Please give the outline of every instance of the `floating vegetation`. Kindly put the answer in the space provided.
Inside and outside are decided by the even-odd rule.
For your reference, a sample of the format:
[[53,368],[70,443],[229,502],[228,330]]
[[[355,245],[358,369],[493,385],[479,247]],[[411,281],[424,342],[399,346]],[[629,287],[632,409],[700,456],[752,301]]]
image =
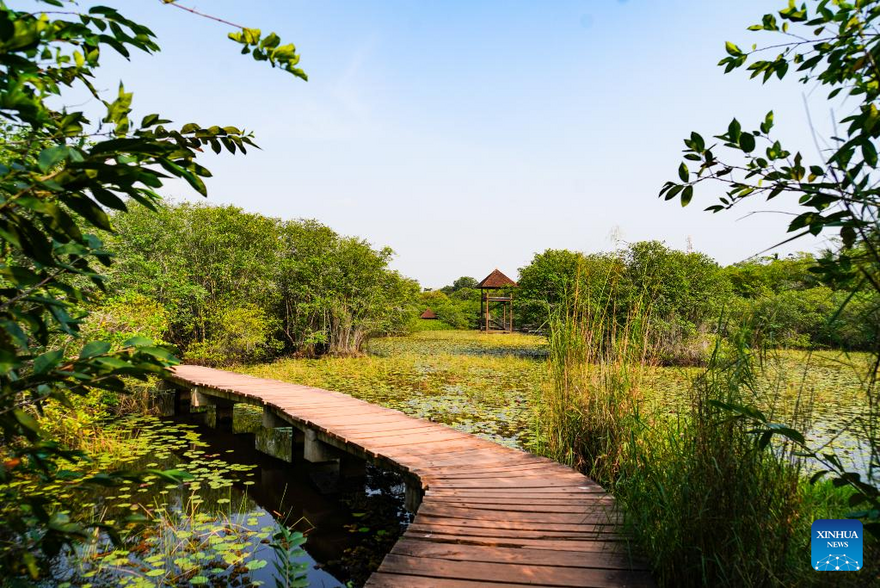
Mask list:
[[[298,521],[282,534],[273,514],[262,508],[248,495],[257,465],[230,461],[230,453],[213,451],[193,425],[144,416],[132,416],[105,423],[105,437],[113,442],[101,444],[106,451],[91,454],[91,459],[74,462],[65,477],[74,479],[103,470],[173,469],[186,474],[182,484],[170,483],[167,478],[153,474],[120,484],[96,489],[92,486],[67,491],[63,481],[41,486],[37,480],[31,481],[26,493],[42,493],[53,498],[47,507],[64,520],[76,520],[98,525],[111,525],[121,530],[117,543],[99,526],[92,540],[62,554],[50,563],[53,578],[46,586],[130,586],[239,585],[258,586],[272,580],[278,569],[298,571],[301,581],[306,570],[314,567],[314,561],[300,548],[311,525],[305,520]],[[321,571],[322,580],[329,586],[340,585],[332,577]],[[278,561],[279,554],[296,554],[295,561]],[[278,548],[279,537],[287,548]]]
[[405,412],[410,415],[446,424],[452,427],[512,447],[529,448],[533,435],[532,398],[546,378],[546,363],[537,351],[546,347],[544,338],[530,335],[491,335],[462,331],[430,331],[418,333],[409,338],[380,339],[369,343],[371,352],[378,349],[389,355],[348,358],[293,359],[244,368],[245,373],[344,392],[360,399]]
[[476,331],[447,330],[417,332],[405,337],[386,337],[369,341],[367,345],[368,352],[373,355],[385,357],[413,354],[418,355],[432,355],[439,354],[450,355],[505,356],[547,358],[549,353],[546,337],[518,333],[486,334]]
[[[521,334],[487,335],[474,331],[421,331],[406,337],[379,338],[368,343],[369,357],[284,360],[243,369],[253,375],[341,391],[358,398],[444,424],[508,446],[529,449],[534,441],[534,414],[540,390],[548,381],[545,337]],[[768,354],[765,363],[765,374],[755,403],[779,422],[786,422],[798,402],[811,404],[813,417],[807,429],[807,441],[835,449],[843,461],[858,471],[866,471],[865,450],[859,443],[859,434],[851,425],[865,412],[859,388],[859,373],[864,374],[866,355],[825,351],[821,352],[779,351]],[[644,414],[678,415],[687,400],[687,390],[700,368],[657,367],[648,369],[643,382]]]
[[[789,350],[777,350],[766,355],[752,402],[774,422],[791,423],[795,415],[808,416],[807,422],[794,423],[804,434],[810,447],[832,449],[848,468],[858,472],[867,472],[869,449],[863,446],[860,439],[866,438],[860,421],[867,412],[860,381],[869,371],[868,354],[830,351],[809,352]],[[649,412],[675,416],[684,406],[690,381],[702,370],[694,368],[662,368],[647,369],[643,385],[647,393],[644,400],[651,405]],[[807,468],[812,470],[812,464],[807,462]]]

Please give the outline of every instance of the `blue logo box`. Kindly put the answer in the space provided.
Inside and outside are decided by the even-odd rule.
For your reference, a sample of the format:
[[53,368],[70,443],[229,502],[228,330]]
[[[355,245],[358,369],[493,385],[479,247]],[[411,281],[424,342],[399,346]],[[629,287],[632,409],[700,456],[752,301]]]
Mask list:
[[811,564],[814,570],[821,571],[859,571],[863,566],[863,527],[861,521],[850,519],[820,519],[813,522],[811,529]]

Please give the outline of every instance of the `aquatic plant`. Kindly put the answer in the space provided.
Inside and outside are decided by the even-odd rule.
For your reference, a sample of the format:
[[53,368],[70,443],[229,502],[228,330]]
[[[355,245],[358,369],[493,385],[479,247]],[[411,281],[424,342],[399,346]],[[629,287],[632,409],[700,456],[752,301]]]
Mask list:
[[273,542],[269,544],[277,557],[273,563],[276,573],[274,579],[276,588],[300,588],[308,586],[308,581],[306,575],[307,565],[299,559],[305,554],[301,546],[305,543],[305,536],[300,532],[294,531],[285,525],[279,525],[273,536]]
[[[103,438],[110,441],[89,444],[90,459],[75,462],[65,477],[92,475],[106,469],[134,470],[173,466],[186,480],[182,486],[154,474],[120,484],[109,484],[97,493],[68,488],[62,480],[41,488],[35,479],[30,490],[47,494],[49,512],[54,516],[97,526],[88,542],[64,551],[58,558],[45,562],[57,582],[84,585],[113,584],[123,586],[140,586],[245,582],[249,585],[258,585],[264,581],[253,576],[276,557],[266,545],[278,531],[278,525],[271,514],[257,507],[247,494],[256,466],[231,462],[228,455],[211,452],[192,424],[174,423],[153,417],[129,416],[103,423]],[[121,529],[115,537],[111,533],[114,528]]]

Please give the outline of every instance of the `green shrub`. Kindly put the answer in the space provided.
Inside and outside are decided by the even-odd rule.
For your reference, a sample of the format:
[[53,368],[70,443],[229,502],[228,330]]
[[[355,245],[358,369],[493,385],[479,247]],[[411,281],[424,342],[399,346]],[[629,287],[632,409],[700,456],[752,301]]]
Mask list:
[[604,309],[606,320],[615,322],[622,328],[646,298],[651,301],[650,326],[657,359],[665,364],[678,365],[703,365],[705,361],[707,335],[713,331],[718,314],[729,296],[728,279],[716,262],[704,254],[673,250],[656,241],[634,243],[618,251],[590,255],[564,250],[548,250],[535,256],[529,265],[520,269],[519,287],[515,307],[519,324],[527,329],[545,330],[549,316],[561,305],[572,303],[570,293],[576,289],[593,304]]
[[204,341],[200,341],[190,345],[185,355],[186,361],[207,365],[222,365],[232,363],[245,363],[263,360],[278,352],[284,345],[273,336],[277,331],[277,323],[258,307],[251,305],[223,309],[211,320],[209,337]]
[[[314,355],[330,351],[337,353],[358,353],[365,338],[402,331],[414,312],[418,286],[387,267],[394,253],[388,248],[374,248],[364,240],[342,236],[313,220],[286,221],[246,212],[234,206],[212,206],[184,203],[163,207],[157,215],[134,210],[113,217],[118,233],[109,237],[118,253],[111,271],[111,287],[117,291],[136,292],[156,300],[166,309],[168,321],[167,338],[192,360],[212,364],[268,358],[283,352]],[[250,334],[230,332],[217,317],[233,308],[250,309],[242,315],[227,317],[237,324],[255,321],[262,326],[253,336],[263,343],[249,341]],[[277,346],[261,328],[267,320],[283,345]],[[256,308],[266,320],[257,319]]]
[[466,297],[458,296],[458,291],[448,295],[441,291],[430,291],[421,293],[419,298],[420,312],[429,307],[442,322],[454,328],[459,329],[475,328],[479,319],[479,291],[469,290],[476,293],[476,303]]
[[168,343],[164,340],[169,328],[169,317],[165,308],[154,299],[136,292],[126,292],[104,300],[92,310],[82,327],[83,337],[87,340],[107,340],[118,346],[132,337],[141,336],[163,345]]
[[411,333],[427,331],[436,331],[453,330],[456,328],[439,319],[431,320],[427,320],[419,318],[415,318],[410,321],[407,328],[407,332]]

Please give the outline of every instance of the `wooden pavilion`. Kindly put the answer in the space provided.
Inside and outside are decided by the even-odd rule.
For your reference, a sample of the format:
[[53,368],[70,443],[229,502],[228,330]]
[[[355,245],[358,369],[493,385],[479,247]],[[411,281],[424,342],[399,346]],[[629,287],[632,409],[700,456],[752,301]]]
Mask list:
[[481,311],[480,330],[489,333],[508,333],[513,331],[513,310],[512,306],[513,296],[511,289],[518,285],[497,268],[478,284],[481,291]]
[[420,316],[421,319],[426,320],[437,320],[437,315],[429,308],[427,308]]

